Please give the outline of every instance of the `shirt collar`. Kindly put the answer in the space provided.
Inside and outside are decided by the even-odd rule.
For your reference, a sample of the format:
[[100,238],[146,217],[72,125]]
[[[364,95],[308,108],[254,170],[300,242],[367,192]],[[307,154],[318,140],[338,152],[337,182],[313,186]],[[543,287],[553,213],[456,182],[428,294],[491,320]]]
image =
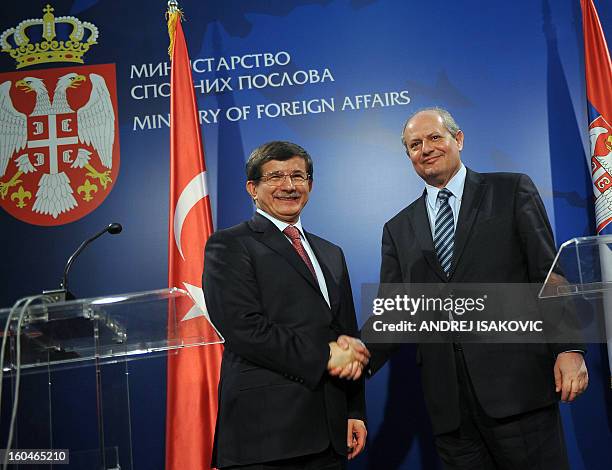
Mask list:
[[284,231],[287,226],[292,225],[299,231],[302,238],[306,238],[305,237],[301,223],[301,219],[299,217],[297,222],[293,224],[287,223],[276,218],[259,208],[255,210],[260,214],[265,217],[269,220],[282,232]]
[[[466,167],[461,162],[460,168],[457,172],[451,179],[445,187],[459,200],[461,201],[467,173]],[[437,188],[426,183],[427,203],[431,209],[435,209],[437,201],[438,192],[443,188]]]

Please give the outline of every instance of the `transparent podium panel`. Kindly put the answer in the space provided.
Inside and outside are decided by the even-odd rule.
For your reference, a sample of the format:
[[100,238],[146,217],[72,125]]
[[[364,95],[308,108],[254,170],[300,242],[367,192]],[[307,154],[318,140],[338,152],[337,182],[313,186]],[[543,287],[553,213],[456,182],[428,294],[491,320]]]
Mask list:
[[[210,323],[195,334],[191,331],[186,335],[182,334],[182,327],[178,312],[185,312],[195,306],[186,291],[173,288],[145,292],[53,303],[39,303],[31,305],[24,311],[17,309],[13,314],[10,332],[16,331],[19,313],[23,315],[20,338],[21,355],[20,368],[27,369],[48,366],[66,365],[95,359],[101,362],[112,361],[120,357],[145,355],[156,352],[163,352],[179,348],[211,344],[222,342],[221,337]],[[0,324],[3,328],[12,309],[1,309],[0,314]],[[11,343],[16,343],[16,337],[11,334]],[[12,361],[8,367],[15,368],[16,364]],[[10,354],[11,361],[15,358],[16,354]],[[10,349],[16,353],[16,344]]]
[[595,236],[574,238],[562,244],[550,269],[545,282],[540,292],[540,298],[547,298],[563,296],[582,296],[586,298],[601,298],[602,294],[612,288],[612,235]]
[[609,342],[612,338],[612,235],[603,235],[599,236],[580,237],[569,240],[561,245],[544,283],[539,293],[539,298],[551,302],[563,302],[565,306],[575,312],[575,317],[580,322],[581,334],[584,342]]
[[[134,436],[132,423],[134,419],[142,420],[141,411],[148,400],[154,407],[151,413],[163,417],[165,413],[165,378],[168,355],[180,355],[183,349],[222,343],[223,339],[208,320],[205,311],[197,306],[185,291],[173,288],[154,291],[53,303],[42,297],[24,309],[0,309],[0,324],[5,345],[2,387],[2,415],[0,448],[5,448],[12,427],[12,449],[68,449],[68,464],[48,464],[41,468],[124,470],[143,467],[134,462]],[[11,464],[11,468],[34,468],[31,463]],[[13,425],[11,421],[15,403],[17,407]]]

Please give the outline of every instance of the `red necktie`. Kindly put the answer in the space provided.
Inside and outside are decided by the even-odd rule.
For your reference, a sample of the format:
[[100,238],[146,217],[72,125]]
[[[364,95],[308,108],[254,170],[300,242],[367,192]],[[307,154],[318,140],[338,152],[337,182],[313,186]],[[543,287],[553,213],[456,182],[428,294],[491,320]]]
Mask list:
[[317,279],[314,268],[310,259],[302,243],[300,233],[296,227],[289,225],[282,231],[286,236],[290,238],[292,244],[298,254],[306,264],[313,276],[316,281]]

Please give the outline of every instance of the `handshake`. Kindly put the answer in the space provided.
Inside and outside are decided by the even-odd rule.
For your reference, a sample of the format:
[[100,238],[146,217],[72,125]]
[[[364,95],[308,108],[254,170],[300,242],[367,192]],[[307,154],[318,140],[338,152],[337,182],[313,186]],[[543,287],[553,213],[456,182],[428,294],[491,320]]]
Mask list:
[[357,380],[361,377],[364,367],[369,363],[370,353],[362,341],[357,338],[341,335],[333,342],[329,342],[330,352],[330,357],[327,366],[328,373],[332,376],[350,380]]

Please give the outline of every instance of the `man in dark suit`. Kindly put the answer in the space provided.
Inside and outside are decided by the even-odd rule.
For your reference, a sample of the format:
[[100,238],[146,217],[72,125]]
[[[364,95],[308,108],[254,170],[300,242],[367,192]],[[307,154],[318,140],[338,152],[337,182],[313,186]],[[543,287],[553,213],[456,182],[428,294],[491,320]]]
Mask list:
[[[465,137],[447,110],[432,108],[415,113],[404,125],[402,140],[415,170],[425,183],[424,194],[386,223],[383,232],[380,283],[542,283],[555,257],[553,234],[537,189],[527,175],[506,173],[480,174],[465,168],[459,158]],[[580,344],[482,344],[451,343],[419,344],[416,361],[421,365],[424,394],[431,420],[438,453],[448,469],[567,469],[568,465],[557,400],[571,401],[586,389],[588,376]],[[370,374],[384,364],[394,347],[382,344],[368,346],[372,353]]]
[[[355,337],[358,333],[349,278],[343,253],[339,247],[302,229],[300,215],[312,187],[313,164],[310,155],[300,146],[287,142],[270,142],[259,147],[251,155],[246,166],[247,180],[246,187],[258,210],[251,220],[213,234],[206,244],[203,280],[205,298],[210,317],[225,339],[219,387],[219,405],[212,464],[217,468],[264,469],[340,469],[345,467],[346,459],[355,457],[363,448],[366,436],[364,388],[360,375],[369,353],[357,339],[350,340],[354,347],[341,350],[335,340],[341,335]],[[332,377],[327,371],[335,367],[347,367],[349,380]]]

